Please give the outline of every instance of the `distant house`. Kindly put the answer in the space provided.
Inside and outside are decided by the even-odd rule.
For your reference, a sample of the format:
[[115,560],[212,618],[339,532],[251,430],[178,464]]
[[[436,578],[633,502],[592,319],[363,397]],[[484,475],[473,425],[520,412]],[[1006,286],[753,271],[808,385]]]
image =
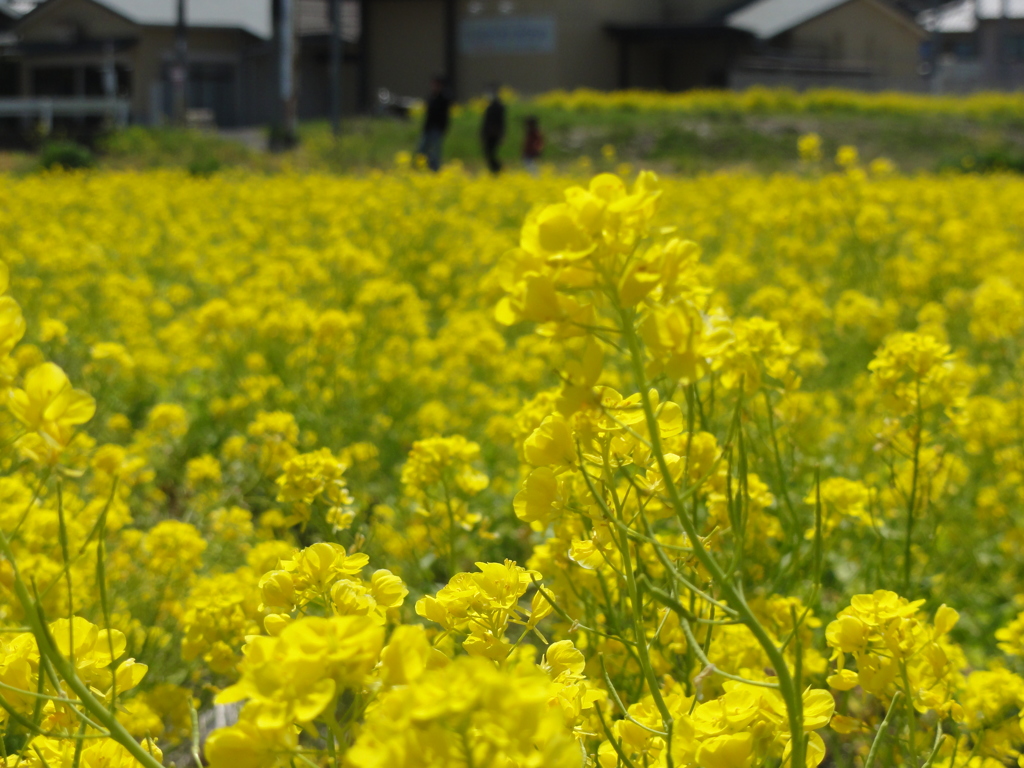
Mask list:
[[[915,21],[892,0],[341,0],[344,61],[340,92],[345,110],[367,110],[396,97],[423,96],[433,75],[446,74],[456,98],[474,97],[496,82],[528,94],[557,89],[744,87],[757,84],[798,88],[833,86],[863,89],[926,90],[954,80],[963,88],[1006,86],[1024,78],[1024,0],[958,0]],[[69,99],[68,108],[87,107],[90,99],[114,100],[118,113],[137,123],[160,124],[171,112],[176,0],[0,0],[0,124],[11,99]],[[280,0],[188,0],[188,106],[211,116],[220,127],[273,123],[280,114]],[[329,0],[296,0],[298,111],[302,119],[325,117],[329,102],[328,52],[330,47]]]
[[[31,5],[23,16],[0,1],[0,17],[13,19],[0,35],[0,97],[16,96],[26,100],[45,98],[60,99],[73,107],[93,99],[125,101],[131,122],[156,125],[166,121],[171,113],[175,56],[176,0],[47,0]],[[217,125],[225,127],[264,124],[273,121],[279,112],[279,60],[275,34],[276,0],[191,0],[187,4],[188,71],[187,76],[187,108],[209,116]],[[326,70],[328,41],[327,0],[298,0],[296,19],[299,47],[300,116],[307,117],[325,116],[328,102]],[[354,91],[356,78],[349,72],[348,91]],[[344,2],[350,22],[354,2]],[[350,107],[354,109],[354,93],[349,94]]]
[[798,88],[838,86],[867,90],[923,90],[927,85],[921,66],[921,48],[928,35],[909,15],[885,0],[757,0],[726,16],[725,22],[731,27],[749,31],[757,39],[753,51],[735,63],[730,82],[735,87],[746,87],[753,84],[789,86]]
[[929,60],[933,69],[932,82],[937,92],[954,92],[984,89],[1008,89],[1024,87],[1024,0],[958,0],[920,14],[918,22],[935,37]]
[[[18,95],[25,97],[88,98],[115,98],[127,101],[133,121],[158,124],[171,110],[171,82],[176,4],[170,0],[45,0],[13,25],[14,38],[4,47],[4,58],[18,67]],[[270,0],[211,0],[190,3],[188,94],[189,107],[211,110],[218,125],[248,124],[266,118],[260,84],[272,71],[273,59],[269,41],[272,35]]]
[[621,68],[619,87],[658,87],[672,90],[698,86],[746,88],[752,85],[785,86],[796,88],[835,86],[869,90],[883,89],[920,90],[927,86],[919,71],[920,48],[927,35],[908,15],[887,0],[754,0],[738,6],[734,3],[693,22],[610,26],[606,29],[619,41]]

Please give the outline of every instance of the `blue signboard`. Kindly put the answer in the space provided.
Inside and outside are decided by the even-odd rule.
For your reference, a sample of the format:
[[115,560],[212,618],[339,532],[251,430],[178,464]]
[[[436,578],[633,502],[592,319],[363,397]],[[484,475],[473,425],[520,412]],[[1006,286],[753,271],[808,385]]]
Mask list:
[[460,52],[466,55],[527,54],[552,53],[556,46],[556,22],[554,16],[516,16],[518,17],[480,18],[465,19],[461,21],[459,32]]

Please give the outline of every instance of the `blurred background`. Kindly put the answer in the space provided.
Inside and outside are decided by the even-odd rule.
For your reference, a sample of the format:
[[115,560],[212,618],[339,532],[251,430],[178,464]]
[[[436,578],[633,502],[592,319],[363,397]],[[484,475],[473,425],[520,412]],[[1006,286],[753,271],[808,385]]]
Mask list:
[[485,94],[496,89],[507,108],[505,154],[517,155],[526,116],[536,116],[545,133],[545,160],[556,163],[607,155],[690,171],[739,162],[772,169],[794,159],[794,137],[812,130],[834,144],[851,143],[917,167],[988,152],[1012,156],[1020,144],[1021,111],[996,121],[973,118],[935,120],[933,115],[865,116],[864,110],[823,109],[784,99],[769,114],[706,97],[655,108],[636,99],[600,109],[571,100],[533,97],[581,89],[673,93],[799,93],[832,89],[943,96],[1020,89],[1024,84],[1024,0],[569,0],[0,0],[0,145],[7,149],[0,167],[17,167],[23,153],[63,139],[100,154],[111,164],[271,164],[281,160],[260,156],[269,149],[288,153],[289,162],[345,168],[386,164],[416,145],[424,103],[436,78],[451,104],[444,159],[483,165],[478,136]]

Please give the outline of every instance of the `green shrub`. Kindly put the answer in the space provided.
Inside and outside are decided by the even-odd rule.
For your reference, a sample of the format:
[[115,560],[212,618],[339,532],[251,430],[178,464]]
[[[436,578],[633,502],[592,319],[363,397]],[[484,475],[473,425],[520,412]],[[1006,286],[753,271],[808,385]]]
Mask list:
[[1012,147],[1000,147],[992,149],[970,152],[958,159],[953,160],[947,159],[940,164],[940,170],[951,170],[969,173],[1004,172],[1024,173],[1024,153]]
[[73,141],[66,140],[50,141],[42,146],[39,157],[39,165],[45,169],[61,168],[66,169],[75,169],[90,168],[94,166],[96,161],[94,155],[88,148]]
[[189,161],[186,166],[189,173],[194,176],[209,176],[219,171],[223,165],[220,159],[208,149],[197,147],[192,158]]

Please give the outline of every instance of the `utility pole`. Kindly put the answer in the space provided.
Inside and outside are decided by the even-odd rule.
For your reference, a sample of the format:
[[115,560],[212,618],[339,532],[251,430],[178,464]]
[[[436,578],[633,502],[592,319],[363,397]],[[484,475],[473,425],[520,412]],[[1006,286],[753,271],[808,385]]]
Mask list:
[[458,79],[458,8],[456,0],[444,0],[445,51],[445,71],[449,96],[453,101],[459,98]]
[[188,54],[187,33],[186,0],[177,0],[177,18],[175,30],[174,61],[171,69],[172,101],[173,122],[179,126],[184,126],[186,122],[188,71]]
[[1000,11],[1000,18],[997,25],[996,38],[996,49],[1000,64],[1000,86],[1008,90],[1012,87],[1011,64],[1013,53],[1011,49],[1011,36],[1012,24],[1010,20],[1010,0],[1002,0]]
[[285,147],[292,147],[297,141],[297,96],[295,82],[296,48],[295,31],[295,0],[280,0],[279,39],[280,96],[282,107],[282,139]]
[[341,131],[341,88],[342,48],[343,42],[341,36],[341,0],[328,0],[330,7],[329,83],[330,93],[329,104],[332,129],[335,136],[339,136]]

